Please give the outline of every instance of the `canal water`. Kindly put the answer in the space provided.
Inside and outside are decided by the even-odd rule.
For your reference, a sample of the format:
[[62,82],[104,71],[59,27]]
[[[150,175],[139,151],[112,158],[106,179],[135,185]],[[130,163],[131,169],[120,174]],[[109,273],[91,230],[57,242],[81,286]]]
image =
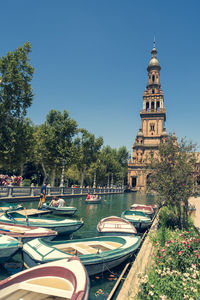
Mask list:
[[[132,193],[105,195],[102,196],[102,204],[86,204],[84,200],[85,200],[85,196],[79,197],[69,197],[65,198],[67,205],[77,207],[77,211],[73,218],[82,218],[84,222],[84,226],[79,230],[72,235],[71,238],[75,239],[98,236],[97,232],[96,227],[99,221],[103,218],[109,216],[120,216],[123,211],[130,208],[131,204],[135,203],[146,204],[150,204],[154,203],[154,196],[140,193],[136,193],[132,192]],[[124,264],[113,269],[98,275],[90,277],[90,293],[89,300],[93,300],[95,299],[99,300],[106,299],[111,291],[124,267],[125,263]],[[3,265],[0,265],[0,279],[4,279],[12,274],[22,270],[23,261],[22,261],[21,248],[8,262]],[[23,202],[24,208],[37,208],[38,201],[30,201],[28,202]]]

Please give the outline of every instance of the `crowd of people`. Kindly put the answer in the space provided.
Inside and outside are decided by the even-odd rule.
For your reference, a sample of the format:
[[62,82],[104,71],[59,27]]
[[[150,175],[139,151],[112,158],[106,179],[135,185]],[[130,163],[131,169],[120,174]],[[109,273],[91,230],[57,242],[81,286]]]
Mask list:
[[20,186],[21,183],[23,178],[20,176],[13,175],[13,176],[6,175],[0,174],[0,186]]

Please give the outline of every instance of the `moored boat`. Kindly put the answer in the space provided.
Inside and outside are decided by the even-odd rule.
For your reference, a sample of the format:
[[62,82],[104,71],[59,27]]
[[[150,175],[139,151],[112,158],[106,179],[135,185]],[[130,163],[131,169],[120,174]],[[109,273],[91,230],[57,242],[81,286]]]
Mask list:
[[92,195],[90,196],[85,199],[85,203],[90,204],[96,204],[101,203],[101,197],[98,195]]
[[11,211],[21,210],[25,208],[22,206],[23,205],[13,203],[3,202],[1,203],[0,204],[0,212]]
[[58,234],[71,234],[71,233],[76,231],[84,225],[83,221],[81,220],[72,219],[68,218],[62,219],[54,217],[55,218],[33,217],[28,217],[28,218],[16,212],[8,212],[0,216],[0,223],[12,224],[21,225],[26,225],[34,227],[40,227],[47,228],[52,230],[57,231]]
[[49,210],[54,214],[59,215],[74,215],[77,210],[77,208],[75,207],[66,206],[60,207],[59,206],[57,207],[50,206],[49,204],[43,204],[43,208]]
[[23,245],[23,257],[24,263],[26,267],[32,267],[38,264],[46,263],[47,262],[64,258],[68,258],[74,255],[78,256],[84,265],[89,275],[93,275],[104,271],[114,267],[125,261],[129,257],[137,250],[140,244],[141,238],[138,236],[101,236],[103,237],[98,237],[82,239],[62,241],[53,241],[47,242],[40,239],[35,239]]
[[104,218],[98,223],[97,228],[98,232],[105,235],[126,235],[137,234],[137,231],[133,224],[128,221],[125,219],[115,216],[111,216],[109,217]]
[[152,223],[152,219],[148,217],[147,216],[145,213],[138,211],[127,210],[122,213],[121,217],[127,220],[132,223],[135,227],[135,228],[139,230],[143,229],[147,229]]
[[158,207],[157,206],[156,204],[139,204],[135,203],[131,205],[131,208],[136,208],[134,207],[140,206],[141,208],[145,207],[149,207],[153,209],[155,211],[156,211]]
[[8,236],[16,238],[20,240],[20,242],[24,243],[29,241],[35,238],[40,237],[44,239],[50,240],[54,238],[57,234],[57,232],[50,229],[40,227],[36,227],[21,225],[12,224],[2,223],[0,221],[0,233]]
[[152,217],[153,217],[154,213],[154,210],[152,206],[148,205],[133,204],[133,206],[132,204],[130,210],[135,211],[139,211],[145,213],[147,216]]
[[12,237],[6,236],[7,235],[0,234],[0,263],[2,263],[8,260],[19,248],[19,241],[16,239]]
[[47,300],[51,299],[60,300],[68,299],[77,300],[84,300],[88,299],[89,291],[89,280],[85,269],[83,265],[77,257],[71,257],[67,259],[60,260],[37,266],[33,268],[26,270],[20,272],[11,276],[4,280],[0,281],[0,299],[4,300],[6,299],[19,300],[17,299],[30,300],[28,299]]

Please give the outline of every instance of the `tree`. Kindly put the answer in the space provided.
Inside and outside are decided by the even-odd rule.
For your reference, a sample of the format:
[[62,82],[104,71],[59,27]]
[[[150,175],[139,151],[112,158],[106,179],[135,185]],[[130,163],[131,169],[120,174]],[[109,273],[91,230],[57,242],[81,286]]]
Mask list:
[[191,142],[187,143],[183,138],[178,145],[178,143],[171,134],[163,143],[159,146],[158,151],[155,155],[148,158],[150,160],[149,164],[147,161],[147,174],[150,174],[148,182],[148,189],[154,191],[164,200],[164,204],[170,209],[178,216],[180,228],[187,228],[188,222],[188,199],[191,195],[193,191],[194,185],[194,174],[195,166],[197,162],[194,154],[195,146]]
[[103,183],[104,182],[105,184],[105,179],[110,178],[111,174],[113,174],[113,178],[115,183],[121,184],[123,179],[127,177],[128,161],[128,152],[126,148],[127,147],[120,147],[118,150],[109,146],[105,146],[101,151],[99,157],[100,165],[99,163],[98,174],[99,179],[98,177],[99,182]]
[[44,181],[50,174],[51,180],[51,185],[54,186],[55,179],[57,170],[61,169],[62,164],[64,158],[66,161],[66,165],[68,166],[72,163],[74,154],[73,147],[73,138],[76,133],[77,129],[77,125],[76,121],[70,118],[69,114],[65,109],[63,113],[56,110],[51,110],[48,114],[46,118],[46,122],[37,128],[35,135],[36,140],[35,157],[37,163],[42,165],[43,170],[44,174]]
[[79,136],[75,139],[74,143],[76,150],[76,165],[80,173],[80,185],[83,186],[86,173],[93,163],[95,163],[97,160],[100,149],[103,144],[103,137],[95,138],[94,134],[89,133],[87,130],[83,129],[79,129]]
[[32,150],[34,146],[34,144],[33,131],[34,131],[32,122],[28,119],[21,119],[21,120],[13,117],[12,122],[9,127],[10,131],[9,135],[9,139],[5,145],[4,143],[4,158],[2,162],[2,166],[8,170],[12,171],[13,169],[18,170],[20,169],[20,176],[23,176],[23,167],[25,163],[32,160]]
[[[21,126],[24,120],[26,113],[27,109],[31,106],[33,97],[32,88],[30,83],[32,79],[34,70],[32,66],[29,64],[29,60],[28,56],[31,51],[31,46],[29,42],[18,48],[12,52],[8,52],[6,56],[2,56],[0,59],[0,142],[0,161],[2,165],[5,160],[9,160],[12,164],[12,157],[10,155],[10,142],[13,138],[13,130],[17,130],[17,126]],[[14,140],[17,142],[17,139]]]

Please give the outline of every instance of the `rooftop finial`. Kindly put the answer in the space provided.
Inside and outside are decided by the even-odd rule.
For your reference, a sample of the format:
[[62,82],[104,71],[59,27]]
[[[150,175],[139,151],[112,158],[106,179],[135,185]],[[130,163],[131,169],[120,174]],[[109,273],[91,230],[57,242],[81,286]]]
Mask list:
[[154,34],[153,46],[154,49],[155,47],[155,36]]

